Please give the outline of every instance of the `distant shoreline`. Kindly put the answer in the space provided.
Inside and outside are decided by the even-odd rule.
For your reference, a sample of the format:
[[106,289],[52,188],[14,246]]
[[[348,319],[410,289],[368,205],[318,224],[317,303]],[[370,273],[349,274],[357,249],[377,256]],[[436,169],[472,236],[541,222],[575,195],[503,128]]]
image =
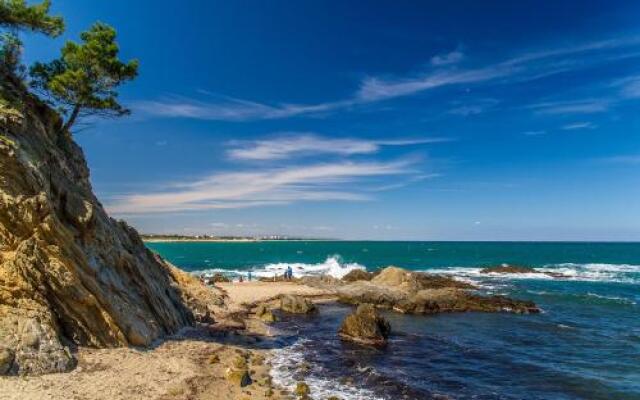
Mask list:
[[205,238],[201,239],[191,238],[186,239],[172,238],[142,238],[143,242],[148,243],[162,243],[183,242],[187,243],[198,242],[209,242],[232,243],[241,243],[264,242],[289,242],[312,241],[341,241],[337,239],[263,239],[257,238],[235,239],[227,239]]

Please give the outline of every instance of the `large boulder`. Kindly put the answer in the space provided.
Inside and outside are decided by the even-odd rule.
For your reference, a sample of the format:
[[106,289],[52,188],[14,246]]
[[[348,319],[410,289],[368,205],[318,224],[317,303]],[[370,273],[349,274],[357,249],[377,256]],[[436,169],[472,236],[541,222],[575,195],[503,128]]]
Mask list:
[[390,324],[383,318],[379,316],[374,306],[370,304],[360,304],[354,312],[346,317],[341,326],[339,332],[340,337],[344,339],[359,343],[370,345],[380,345],[385,344],[391,330]]
[[0,80],[0,96],[13,96],[10,102],[18,107],[22,117],[18,122],[0,122],[0,350],[0,374],[38,374],[70,370],[76,363],[69,349],[76,345],[100,347],[129,346],[146,346],[161,336],[173,333],[194,322],[194,316],[185,296],[191,291],[180,283],[194,284],[190,278],[184,277],[149,251],[135,230],[123,222],[110,218],[92,192],[87,165],[82,152],[69,133],[61,131],[61,118],[47,106],[24,92],[19,82],[3,75]]
[[346,282],[365,281],[370,281],[374,276],[374,274],[366,271],[362,269],[354,269],[342,277],[342,281]]
[[255,315],[260,319],[265,322],[274,322],[278,319],[276,317],[268,306],[264,304],[260,304],[256,307],[255,311]]
[[301,296],[295,295],[282,295],[280,298],[280,309],[285,312],[289,313],[298,314],[307,314],[312,313],[317,311],[315,304],[309,300]]
[[377,285],[371,282],[358,281],[351,284],[337,288],[338,301],[349,304],[354,304],[369,303],[374,304],[380,307],[391,308],[396,304],[407,297],[407,293],[392,287]]

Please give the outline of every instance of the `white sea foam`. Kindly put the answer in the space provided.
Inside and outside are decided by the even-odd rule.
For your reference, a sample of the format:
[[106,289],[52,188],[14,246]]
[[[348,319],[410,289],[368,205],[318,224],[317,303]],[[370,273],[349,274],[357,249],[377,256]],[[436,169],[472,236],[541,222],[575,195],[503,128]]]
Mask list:
[[[276,276],[281,276],[289,266],[292,268],[294,277],[328,275],[337,278],[341,278],[350,272],[357,269],[366,270],[365,266],[355,263],[344,263],[339,255],[328,256],[324,262],[316,264],[296,263],[273,263],[251,269],[252,276],[257,277],[265,277],[270,278]],[[217,273],[233,276],[242,276],[246,277],[249,273],[248,269],[238,270],[240,269],[234,269],[212,268],[204,270],[195,271],[191,272],[196,275],[212,276]]]
[[[278,386],[283,387],[293,392],[297,381],[295,378],[295,366],[301,365],[305,362],[304,355],[304,346],[308,339],[300,339],[295,344],[284,348],[273,350],[270,362],[272,367],[270,372],[273,382]],[[368,389],[345,385],[333,380],[324,379],[318,376],[317,371],[313,371],[305,377],[305,381],[309,386],[311,394],[310,399],[324,399],[334,396],[346,400],[376,400],[381,399]]]
[[[423,270],[423,272],[451,275],[460,279],[485,286],[487,279],[494,281],[507,280],[562,280],[604,282],[633,283],[640,283],[640,265],[622,264],[590,263],[586,264],[566,263],[560,264],[549,264],[539,268],[534,268],[538,273],[482,273],[482,268],[476,267],[455,267]],[[556,276],[549,275],[545,273],[552,273]]]

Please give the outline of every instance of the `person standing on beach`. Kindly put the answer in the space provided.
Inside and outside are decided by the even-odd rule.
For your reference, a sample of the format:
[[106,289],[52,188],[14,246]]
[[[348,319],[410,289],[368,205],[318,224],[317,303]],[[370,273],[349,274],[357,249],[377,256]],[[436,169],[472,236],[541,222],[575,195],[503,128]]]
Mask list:
[[250,282],[252,281],[252,273],[250,269],[248,272],[247,280]]
[[293,271],[291,266],[288,266],[286,272],[286,279],[288,280],[292,280]]

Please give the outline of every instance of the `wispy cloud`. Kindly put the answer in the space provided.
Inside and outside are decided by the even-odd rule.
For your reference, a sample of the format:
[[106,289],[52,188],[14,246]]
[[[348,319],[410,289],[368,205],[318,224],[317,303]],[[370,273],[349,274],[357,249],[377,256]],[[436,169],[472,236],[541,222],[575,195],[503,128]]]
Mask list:
[[548,132],[545,130],[533,130],[531,131],[527,131],[523,132],[524,135],[531,136],[537,136],[544,135]]
[[343,105],[339,103],[330,103],[314,105],[302,105],[288,104],[273,106],[261,103],[228,97],[212,101],[205,101],[175,96],[153,101],[139,101],[134,103],[135,109],[146,114],[167,117],[177,117],[207,120],[242,121],[285,118],[305,114],[322,113]]
[[464,56],[463,52],[459,50],[456,50],[451,52],[444,54],[437,55],[431,58],[431,64],[435,66],[440,66],[454,64],[458,63],[463,60]]
[[619,88],[619,95],[620,97],[629,99],[640,98],[640,75],[635,75],[616,80],[611,86]]
[[640,154],[635,154],[631,155],[621,155],[603,158],[600,160],[607,163],[617,164],[630,165],[640,165]]
[[126,195],[119,198],[107,207],[112,214],[139,214],[250,207],[285,204],[300,201],[362,201],[371,199],[370,195],[352,188],[366,186],[362,179],[396,175],[410,175],[418,172],[414,167],[415,160],[400,160],[388,162],[346,162],[335,164],[320,164],[298,167],[277,168],[255,172],[234,172],[214,174],[194,181],[171,186],[163,192]]
[[576,56],[582,56],[587,53],[640,46],[640,37],[632,37],[592,42],[583,44],[527,53],[506,60],[498,63],[479,68],[466,70],[438,70],[411,78],[404,77],[383,79],[375,77],[365,79],[362,83],[356,97],[364,101],[375,101],[413,94],[431,89],[453,85],[491,82],[502,79],[502,83],[528,81],[572,70],[585,68],[603,63],[620,56],[619,54],[607,55],[602,57],[574,58]]
[[228,144],[232,147],[227,153],[230,158],[240,160],[277,160],[303,156],[331,154],[346,156],[360,154],[369,154],[376,153],[384,146],[405,146],[441,142],[449,140],[445,138],[394,139],[389,140],[373,139],[339,138],[324,137],[311,133],[290,133],[283,136],[267,139],[248,141],[233,141]]
[[564,125],[561,129],[566,130],[576,130],[589,129],[593,129],[597,128],[597,125],[596,125],[591,122],[574,122],[576,123],[572,123]]
[[489,98],[487,99],[481,99],[469,102],[465,104],[458,101],[453,104],[455,104],[454,108],[450,109],[449,112],[451,114],[463,116],[465,117],[474,115],[478,115],[494,109],[497,104],[499,104],[499,100]]
[[[628,37],[578,44],[526,53],[496,63],[469,69],[459,69],[454,65],[465,56],[459,51],[433,57],[430,69],[412,76],[398,76],[388,77],[370,76],[361,81],[358,88],[352,96],[337,101],[313,104],[270,104],[228,97],[219,97],[205,101],[182,97],[172,97],[151,101],[139,101],[133,105],[136,110],[153,116],[191,118],[207,120],[246,121],[320,115],[336,110],[350,108],[399,97],[412,95],[420,92],[458,85],[494,83],[507,84],[534,80],[564,72],[588,68],[628,57],[639,56],[640,37]],[[593,112],[595,105],[566,105],[564,111],[558,107],[556,112]],[[629,93],[633,95],[638,93],[637,86],[630,86]]]
[[583,99],[579,100],[562,101],[548,102],[543,102],[530,105],[525,108],[533,109],[538,114],[547,114],[551,115],[566,114],[587,114],[605,112],[608,110],[613,101],[606,99]]

